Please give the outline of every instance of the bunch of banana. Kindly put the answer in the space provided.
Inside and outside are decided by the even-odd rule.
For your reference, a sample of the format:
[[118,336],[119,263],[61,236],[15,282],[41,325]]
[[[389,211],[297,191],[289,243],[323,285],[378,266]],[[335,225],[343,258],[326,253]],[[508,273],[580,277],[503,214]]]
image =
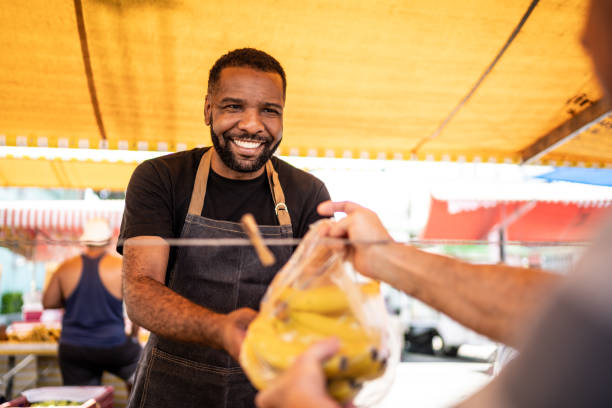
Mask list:
[[49,328],[41,324],[35,326],[30,330],[24,333],[7,333],[8,340],[12,341],[23,342],[58,342],[61,332],[59,328]]
[[[314,343],[320,340],[334,336],[340,339],[340,351],[323,365],[328,380],[327,387],[330,394],[340,402],[348,401],[358,393],[364,381],[372,379],[382,375],[387,360],[381,347],[381,334],[362,326],[353,313],[347,295],[335,285],[329,284],[307,290],[285,289],[277,299],[276,315],[261,313],[249,326],[240,357],[242,366],[256,388],[264,390],[278,374],[290,367],[298,356]],[[362,298],[379,294],[379,287],[377,282],[359,285]]]
[[67,400],[50,400],[46,401],[38,402],[30,404],[31,407],[52,407],[77,406],[82,405],[82,403],[80,402],[71,401]]

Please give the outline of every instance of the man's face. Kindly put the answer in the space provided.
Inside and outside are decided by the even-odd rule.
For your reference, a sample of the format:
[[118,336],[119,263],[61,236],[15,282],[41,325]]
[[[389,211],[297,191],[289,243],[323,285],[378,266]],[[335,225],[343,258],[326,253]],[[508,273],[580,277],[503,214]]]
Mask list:
[[206,96],[205,115],[206,124],[210,126],[212,142],[224,165],[231,170],[243,173],[255,172],[261,168],[273,154],[282,139],[284,98],[282,80],[279,74],[259,71],[246,67],[229,67],[222,70],[216,87],[211,94]]
[[591,2],[586,24],[583,35],[583,44],[591,56],[595,70],[608,96],[612,97],[612,0],[592,0]]

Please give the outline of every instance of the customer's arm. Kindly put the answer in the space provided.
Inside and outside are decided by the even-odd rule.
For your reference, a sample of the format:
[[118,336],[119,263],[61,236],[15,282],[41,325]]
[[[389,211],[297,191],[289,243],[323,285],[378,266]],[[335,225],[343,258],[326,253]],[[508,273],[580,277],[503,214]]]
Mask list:
[[123,271],[123,282],[124,298],[129,318],[135,323],[161,336],[181,341],[204,344],[215,348],[224,349],[234,358],[238,359],[241,343],[244,338],[247,326],[256,315],[255,311],[245,308],[239,309],[226,315],[216,313],[194,303],[173,291],[164,285],[169,252],[169,246],[161,237],[141,236],[128,239],[124,244]]
[[365,275],[384,281],[440,311],[468,327],[497,341],[514,346],[520,344],[522,329],[560,281],[558,276],[541,270],[512,267],[504,265],[475,265],[452,258],[425,252],[412,246],[394,242],[374,212],[350,202],[335,203],[327,202],[319,206],[320,214],[331,215],[335,212],[345,212],[347,216],[336,223],[328,233],[334,237],[347,237],[354,241],[378,240],[380,244],[366,244],[354,243],[352,257],[356,268]]

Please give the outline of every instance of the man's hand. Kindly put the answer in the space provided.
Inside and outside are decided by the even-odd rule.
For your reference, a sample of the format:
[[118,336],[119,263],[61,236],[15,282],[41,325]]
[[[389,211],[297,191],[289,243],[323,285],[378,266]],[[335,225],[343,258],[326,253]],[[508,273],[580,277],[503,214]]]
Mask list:
[[328,395],[325,388],[326,379],[323,371],[322,364],[336,353],[339,348],[339,343],[337,339],[329,339],[316,343],[297,359],[293,366],[281,376],[267,389],[258,394],[255,401],[258,408],[304,408],[308,407],[329,408],[340,408],[339,404]]
[[223,348],[237,361],[239,361],[239,355],[243,341],[246,335],[246,331],[250,323],[257,316],[257,312],[249,308],[240,308],[230,313],[225,316],[222,331],[222,338]]
[[197,304],[173,291],[164,284],[170,247],[164,239],[154,236],[141,236],[128,239],[124,244],[123,271],[123,280],[124,296],[129,318],[135,323],[162,337],[189,343],[202,344],[218,349],[225,349],[233,358],[238,359],[241,345],[245,335],[246,329],[257,313],[251,309],[239,309],[228,314],[219,314]]
[[391,237],[381,222],[378,216],[373,211],[352,202],[337,202],[327,201],[319,204],[318,209],[319,214],[327,216],[333,216],[335,212],[343,212],[347,214],[346,217],[332,224],[326,234],[330,237],[339,238],[346,238],[355,241],[352,246],[353,251],[352,255],[352,261],[356,269],[363,274],[372,278],[384,281],[386,277],[382,275],[383,271],[378,268],[375,253],[380,250],[381,246],[376,244],[359,244],[358,241],[368,241],[393,242]]

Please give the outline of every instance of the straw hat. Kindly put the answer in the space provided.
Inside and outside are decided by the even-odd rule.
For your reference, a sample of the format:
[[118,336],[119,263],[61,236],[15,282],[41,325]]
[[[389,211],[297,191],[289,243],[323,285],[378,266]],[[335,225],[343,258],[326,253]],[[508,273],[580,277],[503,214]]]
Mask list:
[[83,233],[79,239],[82,244],[90,246],[103,246],[107,244],[112,237],[113,233],[108,223],[105,219],[98,218],[88,220],[84,226]]

